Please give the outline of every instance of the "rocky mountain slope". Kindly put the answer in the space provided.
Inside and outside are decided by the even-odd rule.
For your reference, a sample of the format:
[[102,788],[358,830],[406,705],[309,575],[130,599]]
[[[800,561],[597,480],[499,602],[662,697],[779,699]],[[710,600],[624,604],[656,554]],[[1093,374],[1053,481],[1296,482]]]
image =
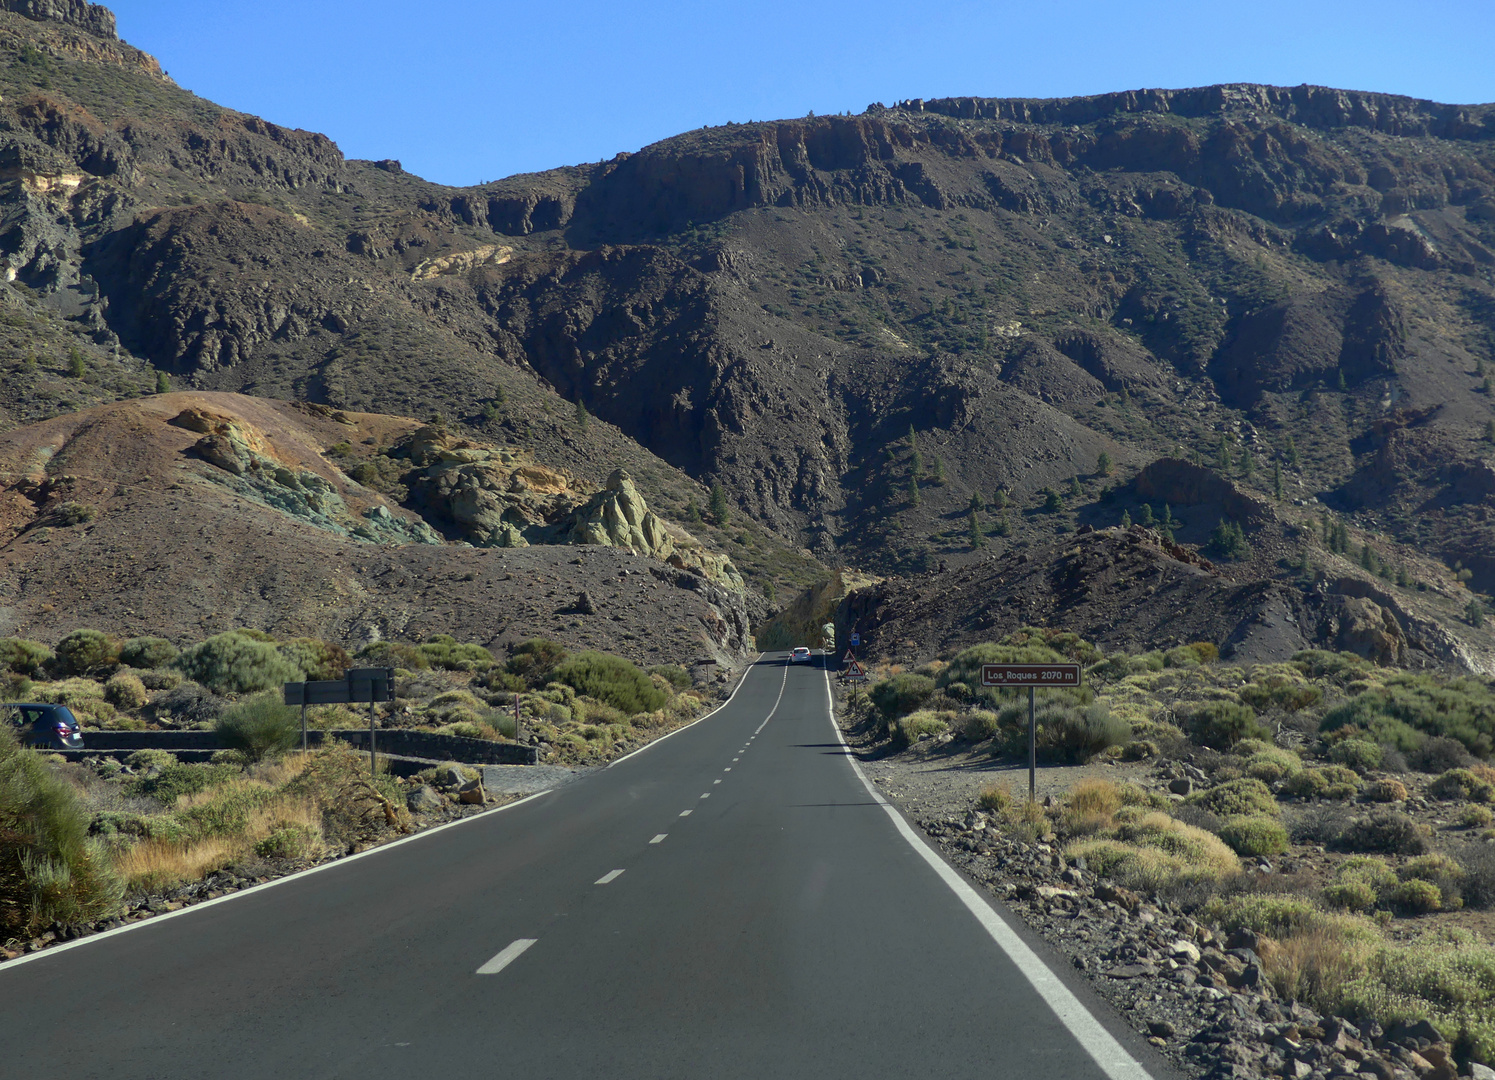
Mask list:
[[74,413],[0,434],[0,634],[54,639],[74,628],[104,626],[123,634],[159,634],[184,642],[243,625],[286,634],[310,634],[355,647],[380,638],[420,640],[436,632],[498,648],[540,635],[652,662],[739,663],[751,646],[749,601],[731,563],[680,529],[668,533],[623,474],[602,491],[512,452],[487,474],[505,476],[508,506],[557,501],[573,509],[557,517],[555,543],[494,548],[447,541],[430,522],[344,473],[354,444],[417,455],[418,463],[386,456],[401,476],[437,474],[442,454],[454,469],[501,453],[458,442],[412,420],[232,395],[192,392],[157,395]]
[[[1432,558],[1451,581],[1453,617],[1495,589],[1495,388],[1495,109],[1313,87],[1224,86],[1053,101],[954,99],[874,105],[861,114],[705,128],[611,160],[460,189],[426,183],[391,161],[346,161],[329,139],[223,109],[173,85],[152,59],[117,40],[102,8],[74,3],[10,0],[0,6],[0,277],[0,422],[24,423],[171,384],[420,417],[436,415],[494,445],[521,447],[599,487],[622,465],[663,518],[692,529],[707,485],[720,483],[734,510],[729,528],[703,528],[758,590],[776,593],[809,585],[822,559],[888,575],[978,563],[1062,540],[1082,523],[1114,525],[1115,490],[1160,456],[1208,463],[1244,494],[1302,512],[1291,528],[1256,538],[1277,557],[1252,563],[1251,576],[1286,589],[1333,552],[1317,540],[1319,516],[1374,547],[1383,568]],[[1205,540],[1216,523],[1199,514],[1185,523]]]

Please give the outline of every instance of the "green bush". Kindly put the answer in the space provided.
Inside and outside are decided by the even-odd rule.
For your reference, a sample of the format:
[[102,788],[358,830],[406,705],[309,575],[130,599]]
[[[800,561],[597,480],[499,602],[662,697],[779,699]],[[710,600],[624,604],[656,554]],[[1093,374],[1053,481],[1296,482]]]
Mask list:
[[66,678],[82,676],[94,669],[113,665],[119,661],[120,647],[116,640],[100,631],[89,629],[79,629],[68,634],[57,644],[52,669],[57,678]]
[[1369,732],[1372,741],[1394,745],[1403,750],[1416,750],[1416,743],[1407,746],[1407,728],[1426,736],[1453,738],[1474,755],[1487,758],[1495,751],[1495,690],[1475,678],[1444,679],[1434,675],[1402,672],[1388,675],[1384,686],[1361,692],[1346,703],[1326,712],[1320,729],[1329,732],[1348,725]]
[[239,769],[231,765],[196,763],[173,763],[162,768],[158,773],[133,779],[125,788],[130,795],[153,797],[168,807],[174,805],[179,796],[194,794],[218,785],[239,774]]
[[119,671],[110,677],[105,686],[105,700],[118,709],[133,710],[145,705],[149,697],[139,676],[127,671]]
[[1495,784],[1482,778],[1470,769],[1458,768],[1446,771],[1430,785],[1429,792],[1437,798],[1448,800],[1476,802],[1495,802]]
[[692,684],[691,676],[685,668],[679,665],[667,664],[652,666],[647,670],[647,674],[659,676],[667,681],[675,690],[682,690],[689,689]]
[[282,656],[275,644],[245,631],[229,631],[210,638],[183,651],[173,663],[188,678],[219,694],[246,694],[278,688],[286,682],[303,681],[303,670]]
[[624,658],[595,651],[584,651],[573,655],[555,667],[552,673],[554,680],[571,686],[579,693],[610,705],[627,715],[653,711],[662,707],[669,699],[642,670]]
[[304,637],[285,642],[278,646],[278,651],[287,662],[300,670],[304,679],[314,681],[328,681],[341,678],[352,664],[348,653],[338,645],[315,638]]
[[1249,706],[1223,701],[1214,701],[1195,706],[1184,718],[1185,726],[1193,738],[1203,745],[1217,749],[1226,749],[1242,739],[1258,739],[1270,741],[1272,733],[1257,720],[1255,712]]
[[293,748],[299,739],[299,712],[283,704],[281,694],[272,690],[229,706],[215,723],[215,732],[228,748],[242,751],[252,762],[283,753]]
[[549,639],[532,638],[514,647],[506,665],[509,674],[520,677],[533,686],[541,686],[550,681],[554,670],[568,658],[567,650],[559,643]]
[[53,923],[77,924],[107,917],[116,909],[124,889],[99,841],[89,835],[90,816],[74,788],[49,768],[41,756],[21,746],[13,731],[0,725],[0,940],[34,934]]
[[320,835],[313,829],[304,825],[291,823],[278,826],[268,835],[255,844],[253,850],[256,855],[263,858],[294,859],[304,858],[313,853],[319,845]]
[[1269,788],[1259,780],[1251,778],[1242,778],[1226,782],[1192,796],[1186,800],[1187,804],[1197,806],[1221,818],[1244,816],[1261,816],[1276,817],[1280,810]]
[[179,764],[178,758],[172,753],[162,749],[148,748],[132,752],[125,760],[125,765],[134,770],[140,771],[159,770],[171,766]]
[[923,737],[930,737],[943,734],[949,727],[945,714],[927,710],[918,710],[899,719],[897,726],[897,733],[900,741],[907,745],[917,742]]
[[[1270,784],[1301,771],[1303,767],[1302,761],[1293,750],[1272,747],[1254,752],[1247,757],[1244,768],[1246,775]],[[1237,754],[1241,751],[1242,745],[1236,747]]]
[[493,665],[494,659],[490,651],[480,645],[458,643],[451,635],[435,634],[429,636],[419,647],[420,653],[424,655],[432,666],[449,670],[472,671],[485,670]]
[[1056,702],[1041,709],[1037,718],[1039,723],[1038,742],[1040,751],[1046,756],[1068,761],[1085,761],[1109,747],[1123,745],[1131,739],[1131,727],[1125,720],[1113,715],[1104,703],[1078,707],[1069,707]]
[[127,640],[121,647],[119,657],[121,663],[132,668],[143,670],[153,670],[166,666],[179,655],[179,650],[167,640],[159,637],[138,637]]
[[1275,817],[1257,816],[1235,816],[1226,819],[1219,832],[1219,836],[1237,855],[1254,857],[1278,855],[1287,850],[1288,840],[1286,829]]
[[1351,799],[1359,792],[1361,784],[1360,778],[1353,770],[1341,765],[1333,765],[1321,767],[1310,767],[1288,778],[1284,783],[1283,792],[1295,798],[1321,798],[1335,800]]
[[1405,814],[1394,810],[1380,809],[1367,816],[1354,819],[1336,837],[1336,846],[1346,850],[1361,852],[1385,852],[1394,854],[1417,855],[1425,853],[1428,849],[1429,831]]
[[431,663],[427,656],[415,646],[400,642],[384,641],[376,641],[367,645],[358,652],[357,657],[361,662],[360,666],[401,668],[409,671],[430,669]]
[[34,678],[42,678],[46,670],[54,661],[54,653],[44,645],[34,641],[18,638],[0,638],[0,670],[8,670],[17,674]]
[[1393,908],[1404,913],[1415,915],[1431,913],[1441,910],[1443,906],[1443,895],[1438,886],[1432,882],[1420,879],[1409,879],[1398,884],[1388,893],[1387,898]]
[[1329,906],[1357,913],[1368,912],[1376,906],[1378,895],[1371,885],[1362,880],[1351,879],[1349,880],[1332,882],[1322,890],[1323,899]]
[[1356,738],[1348,738],[1330,745],[1328,756],[1331,761],[1359,772],[1374,770],[1380,768],[1384,759],[1384,752],[1381,746],[1367,740]]
[[935,681],[927,676],[906,672],[879,682],[869,691],[869,698],[886,722],[891,722],[918,709],[933,696],[936,688]]

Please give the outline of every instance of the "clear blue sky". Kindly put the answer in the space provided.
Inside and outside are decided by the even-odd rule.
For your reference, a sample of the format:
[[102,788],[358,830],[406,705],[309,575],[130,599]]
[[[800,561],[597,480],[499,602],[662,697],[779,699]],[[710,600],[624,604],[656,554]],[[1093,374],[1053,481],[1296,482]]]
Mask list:
[[223,105],[331,136],[349,157],[400,159],[410,172],[454,186],[612,156],[701,125],[861,110],[871,102],[959,95],[1043,97],[1242,81],[1295,85],[1305,82],[1467,103],[1495,101],[1495,4],[1488,0],[1022,0],[896,0],[759,0],[755,3],[583,0],[557,4],[482,0],[270,0],[233,4],[183,0],[113,0],[122,37],[156,56],[180,85]]

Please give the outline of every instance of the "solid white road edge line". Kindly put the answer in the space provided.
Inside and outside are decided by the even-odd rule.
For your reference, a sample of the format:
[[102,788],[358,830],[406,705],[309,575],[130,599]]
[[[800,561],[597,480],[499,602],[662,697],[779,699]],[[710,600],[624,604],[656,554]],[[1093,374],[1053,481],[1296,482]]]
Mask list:
[[153,926],[174,918],[190,915],[206,908],[225,903],[314,874],[334,869],[461,825],[512,809],[551,793],[549,788],[514,802],[439,826],[347,856],[211,900],[196,903],[172,912],[162,914],[48,948],[0,964],[0,974],[29,962],[46,958],[120,934]]
[[488,975],[495,974],[501,971],[530,947],[536,943],[537,939],[522,939],[517,939],[476,970],[477,975]]
[[667,739],[709,718],[729,705],[743,685],[756,664],[765,656],[767,652],[761,652],[752,664],[747,665],[728,699],[715,709],[694,721],[675,730],[609,763],[605,768],[609,769],[661,743]]
[[1001,950],[1007,954],[1052,1011],[1111,1080],[1152,1080],[1151,1075],[1134,1059],[973,887],[954,871],[904,819],[894,806],[869,782],[850,751],[834,715],[834,701],[827,671],[825,680],[828,718],[839,741],[847,752],[845,759],[872,799],[881,805],[901,835],[967,907]]
[[616,869],[609,872],[595,882],[596,885],[605,885],[610,883],[616,879],[624,873],[624,869]]

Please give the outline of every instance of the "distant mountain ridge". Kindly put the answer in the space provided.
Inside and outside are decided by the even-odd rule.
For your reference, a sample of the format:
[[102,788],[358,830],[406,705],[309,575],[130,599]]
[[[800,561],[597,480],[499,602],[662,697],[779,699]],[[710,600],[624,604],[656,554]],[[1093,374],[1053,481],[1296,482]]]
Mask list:
[[[428,183],[391,161],[347,161],[332,140],[225,109],[180,90],[110,36],[90,5],[8,3],[0,13],[0,267],[13,283],[0,290],[0,423],[17,424],[150,390],[161,371],[177,384],[424,418],[436,413],[490,442],[523,446],[598,486],[625,465],[653,509],[687,523],[716,484],[732,505],[722,550],[758,590],[802,584],[814,558],[888,575],[976,563],[1143,511],[1136,472],[1165,455],[1212,464],[1241,491],[1282,502],[1285,546],[1221,572],[1300,588],[1314,573],[1400,577],[1453,624],[1495,586],[1495,493],[1487,494],[1495,357],[1495,109],[1328,88],[1235,85],[1046,101],[957,98],[872,107],[862,114],[727,125],[689,132],[617,158],[456,189]],[[1207,545],[1217,524],[1213,502],[1180,511],[1179,539]]]

